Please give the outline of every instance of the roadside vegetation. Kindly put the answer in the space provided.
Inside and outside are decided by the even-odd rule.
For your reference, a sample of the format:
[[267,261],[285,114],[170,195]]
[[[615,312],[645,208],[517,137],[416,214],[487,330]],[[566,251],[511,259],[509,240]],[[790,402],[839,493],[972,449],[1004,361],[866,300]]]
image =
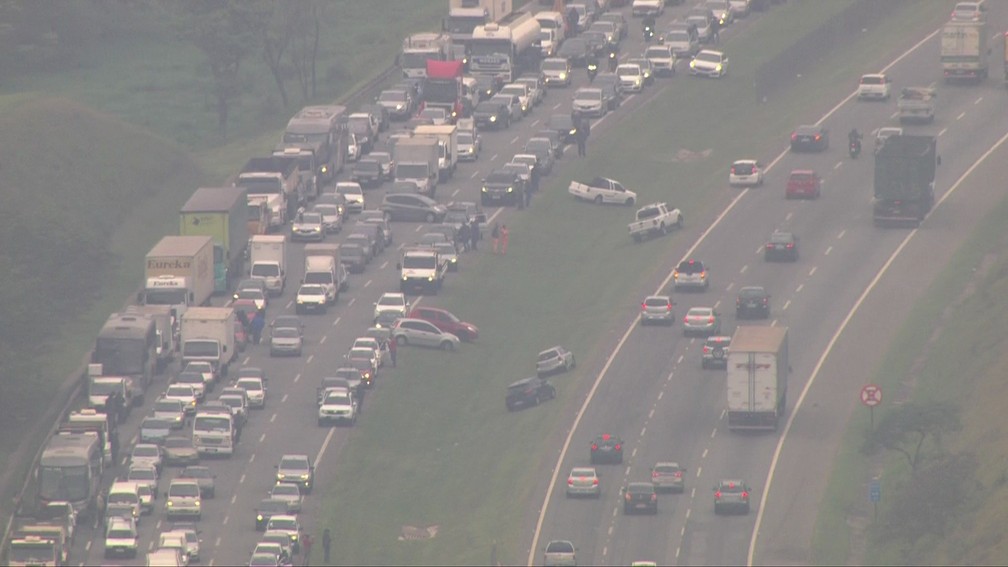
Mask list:
[[[816,527],[812,560],[817,564],[965,564],[1001,564],[1008,555],[1008,541],[1002,528],[1008,517],[1008,446],[1004,441],[1008,425],[1002,405],[1008,390],[1004,377],[1008,371],[1008,344],[1002,331],[1008,312],[1008,304],[1000,300],[1008,291],[1008,235],[1003,220],[1008,211],[1008,198],[991,210],[911,312],[871,381],[892,392],[911,387],[909,398],[900,404],[883,404],[876,413],[876,431],[870,433],[863,419],[852,419],[824,497]],[[882,478],[884,495],[875,523],[864,486],[873,475]],[[1005,153],[1003,149],[973,174],[980,183],[996,183]],[[866,519],[858,535],[850,529],[853,516]],[[849,542],[856,538],[865,542],[855,550]]]
[[[236,80],[241,94],[229,102],[226,144],[220,130],[207,56],[178,30],[193,3],[85,1],[39,4],[23,10],[20,2],[0,3],[0,147],[5,148],[0,165],[0,280],[0,430],[17,433],[0,437],[0,488],[8,481],[0,506],[5,516],[49,424],[41,418],[67,377],[80,368],[103,321],[130,299],[142,276],[142,257],[158,239],[177,230],[176,212],[196,187],[220,183],[250,156],[271,150],[286,120],[305,102],[333,101],[369,81],[393,61],[403,36],[417,26],[432,27],[444,10],[441,1],[411,0],[408,12],[395,0],[276,3],[315,7],[319,24],[315,85],[308,84],[306,94],[292,60],[279,67],[288,89],[286,107],[261,47],[262,35],[250,37]],[[287,54],[316,30],[301,20],[292,20]],[[261,31],[277,42],[276,25],[284,21],[278,12]],[[232,6],[258,10],[274,2],[235,2]]]
[[[823,56],[821,65],[786,94],[754,109],[753,74],[760,64],[788,47],[792,37],[812,30],[851,3],[788,5],[787,18],[762,18],[743,39],[725,43],[732,58],[732,72],[722,81],[694,80],[679,74],[668,91],[632,114],[615,114],[589,140],[589,160],[565,157],[526,212],[509,218],[510,244],[507,256],[464,256],[459,278],[449,281],[442,296],[426,299],[480,326],[480,340],[450,354],[403,348],[399,351],[400,369],[377,385],[383,403],[370,405],[335,466],[335,484],[326,494],[324,525],[341,535],[340,564],[479,564],[494,558],[507,565],[522,562],[551,466],[570,422],[606,356],[635,313],[635,299],[644,295],[720,208],[737,193],[726,186],[726,170],[732,159],[767,147],[767,139],[785,142],[787,133],[802,117],[822,114],[824,101],[851,90],[865,58],[893,52],[902,38],[932,25],[907,6],[899,8],[859,41]],[[613,176],[638,193],[641,203],[664,199],[685,212],[686,232],[635,245],[625,233],[632,210],[575,203],[565,191],[570,179],[589,179],[595,175]],[[507,413],[503,396],[508,383],[532,375],[536,352],[559,342],[577,354],[577,370],[553,379],[559,399],[528,411]],[[411,536],[437,533],[423,542]]]

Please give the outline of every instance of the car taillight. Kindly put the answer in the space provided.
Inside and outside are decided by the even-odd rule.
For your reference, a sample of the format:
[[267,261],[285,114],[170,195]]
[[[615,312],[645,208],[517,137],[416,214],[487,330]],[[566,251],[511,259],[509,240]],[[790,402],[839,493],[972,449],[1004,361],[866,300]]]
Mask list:
[[667,311],[670,312],[672,311],[672,306],[671,304],[667,304]]
[[768,243],[766,246],[767,249],[773,249],[774,247],[775,246],[771,243]]
[[710,347],[705,345],[703,348],[703,353],[705,354],[709,354],[711,351]]
[[735,174],[736,172],[734,167],[731,167],[731,174]]
[[593,480],[593,486],[597,486],[599,483],[598,479],[596,478],[594,479]]
[[657,500],[657,494],[653,493],[652,493],[650,498],[652,502]]
[[687,315],[686,317],[684,317],[683,321],[684,323],[688,323],[689,321],[689,319]]
[[790,249],[794,247],[794,245],[793,243],[789,243],[785,246]]
[[618,451],[621,450],[621,444],[616,444],[614,448],[614,449]]
[[792,133],[791,138],[792,141],[796,141],[797,139],[797,135],[796,133]]
[[641,306],[642,310],[646,310],[646,306],[647,307],[646,303],[642,303]]
[[706,273],[705,271],[701,271],[700,274],[700,278],[702,279],[706,278]]
[[674,474],[675,477],[677,478],[681,478],[682,476],[682,472],[680,471],[676,471]]
[[625,496],[625,499],[628,501],[630,501],[632,498],[631,494],[628,491]]
[[720,499],[721,497],[721,493],[720,491],[716,491],[715,494],[715,499]]
[[709,317],[709,322],[712,323],[714,323],[715,319],[714,315]]
[[815,140],[817,141],[821,139],[821,135],[820,134],[816,134],[815,136]]
[[591,449],[593,451],[597,450],[598,449],[598,445],[596,444],[592,444]]
[[741,497],[744,499],[748,499],[749,495],[750,494],[746,491],[744,491],[741,493]]
[[656,472],[652,472],[652,478],[657,478],[659,477],[659,473],[655,471]]
[[574,482],[574,480],[569,478],[568,480],[568,484],[569,486],[573,486]]

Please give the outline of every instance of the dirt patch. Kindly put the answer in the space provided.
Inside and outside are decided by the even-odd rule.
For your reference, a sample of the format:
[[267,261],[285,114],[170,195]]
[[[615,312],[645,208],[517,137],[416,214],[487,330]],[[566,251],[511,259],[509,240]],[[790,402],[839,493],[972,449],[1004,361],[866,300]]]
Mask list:
[[439,525],[433,525],[422,527],[403,525],[398,540],[401,541],[417,541],[433,539],[437,534],[439,529]]

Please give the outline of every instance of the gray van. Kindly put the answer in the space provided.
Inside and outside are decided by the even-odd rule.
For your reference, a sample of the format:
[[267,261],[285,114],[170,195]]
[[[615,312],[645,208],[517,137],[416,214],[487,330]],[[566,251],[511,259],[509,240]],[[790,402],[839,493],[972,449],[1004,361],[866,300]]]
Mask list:
[[386,240],[381,228],[378,224],[371,222],[363,222],[357,221],[352,228],[352,232],[357,233],[359,232],[367,234],[374,242],[374,255],[376,255],[384,250],[386,245]]
[[426,196],[406,193],[385,194],[381,208],[387,213],[390,220],[395,221],[409,221],[440,222],[447,213],[447,208]]

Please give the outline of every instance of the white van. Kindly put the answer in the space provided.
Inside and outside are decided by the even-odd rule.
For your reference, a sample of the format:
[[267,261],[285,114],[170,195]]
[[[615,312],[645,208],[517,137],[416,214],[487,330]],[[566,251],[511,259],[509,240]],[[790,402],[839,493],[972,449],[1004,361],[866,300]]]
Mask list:
[[555,39],[557,47],[567,36],[566,21],[564,17],[561,13],[554,11],[542,11],[535,14],[535,19],[539,22],[542,29],[551,29],[555,31]]
[[328,302],[331,304],[336,301],[339,290],[336,259],[329,255],[324,256],[307,256],[305,259],[305,273],[303,283],[320,285],[325,288]]
[[135,522],[139,522],[142,511],[142,504],[138,484],[133,481],[115,481],[109,489],[106,501],[106,525],[111,518],[118,517],[125,517],[131,519]]

